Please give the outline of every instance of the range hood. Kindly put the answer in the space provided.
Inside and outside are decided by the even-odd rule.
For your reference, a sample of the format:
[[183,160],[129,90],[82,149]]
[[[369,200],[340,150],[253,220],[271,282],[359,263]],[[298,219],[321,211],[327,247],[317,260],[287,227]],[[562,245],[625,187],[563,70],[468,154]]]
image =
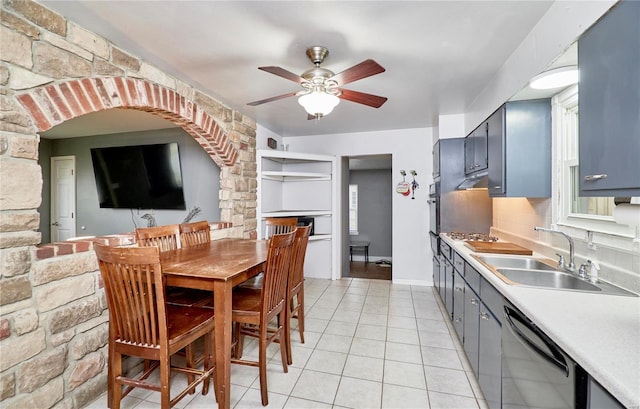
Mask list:
[[481,189],[488,189],[488,177],[487,172],[478,172],[480,173],[473,174],[466,177],[456,188],[458,190]]

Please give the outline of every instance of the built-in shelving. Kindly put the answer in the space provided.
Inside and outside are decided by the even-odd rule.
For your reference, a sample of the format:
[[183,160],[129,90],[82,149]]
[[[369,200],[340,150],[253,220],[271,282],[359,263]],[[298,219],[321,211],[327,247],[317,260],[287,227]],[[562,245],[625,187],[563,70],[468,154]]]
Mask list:
[[314,235],[310,237],[305,264],[305,276],[321,278],[336,278],[338,273],[338,258],[339,240],[337,211],[338,207],[336,175],[336,158],[332,156],[283,151],[257,150],[258,191],[257,216],[258,224],[257,229],[258,237],[264,237],[265,218],[270,217],[297,217],[314,218]]

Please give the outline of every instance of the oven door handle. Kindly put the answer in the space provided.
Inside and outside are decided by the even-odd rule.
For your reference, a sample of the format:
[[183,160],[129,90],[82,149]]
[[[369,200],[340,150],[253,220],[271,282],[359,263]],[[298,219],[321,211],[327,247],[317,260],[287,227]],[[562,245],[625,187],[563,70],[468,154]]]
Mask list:
[[[509,328],[517,339],[524,345],[530,349],[535,353],[539,355],[562,371],[567,378],[570,374],[570,369],[561,351],[541,330],[525,321],[518,312],[505,305],[505,317]],[[549,349],[553,355],[549,355],[524,334],[518,327],[514,320],[521,324],[534,333]]]

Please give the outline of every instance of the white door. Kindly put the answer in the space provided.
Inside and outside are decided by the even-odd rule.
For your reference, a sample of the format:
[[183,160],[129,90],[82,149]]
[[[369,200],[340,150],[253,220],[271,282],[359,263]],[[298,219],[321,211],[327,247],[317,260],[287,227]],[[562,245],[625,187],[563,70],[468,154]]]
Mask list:
[[56,242],[63,241],[76,236],[76,230],[75,215],[76,211],[75,170],[75,156],[51,157],[51,242]]

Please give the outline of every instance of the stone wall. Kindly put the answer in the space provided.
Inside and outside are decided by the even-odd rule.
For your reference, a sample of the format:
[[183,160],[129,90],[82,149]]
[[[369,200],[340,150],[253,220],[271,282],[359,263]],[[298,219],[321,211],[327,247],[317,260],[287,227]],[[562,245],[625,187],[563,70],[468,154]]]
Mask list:
[[220,202],[222,223],[215,224],[212,237],[256,237],[256,202],[255,121],[232,110],[204,93],[173,77],[35,2],[22,0],[3,0],[0,12],[0,378],[0,405],[4,408],[81,408],[106,390],[106,355],[108,312],[96,259],[91,247],[95,241],[113,244],[131,244],[131,236],[120,235],[40,246],[38,207],[42,200],[42,173],[38,160],[39,132],[84,114],[117,107],[141,110],[160,116],[181,126],[194,138],[220,167]]

